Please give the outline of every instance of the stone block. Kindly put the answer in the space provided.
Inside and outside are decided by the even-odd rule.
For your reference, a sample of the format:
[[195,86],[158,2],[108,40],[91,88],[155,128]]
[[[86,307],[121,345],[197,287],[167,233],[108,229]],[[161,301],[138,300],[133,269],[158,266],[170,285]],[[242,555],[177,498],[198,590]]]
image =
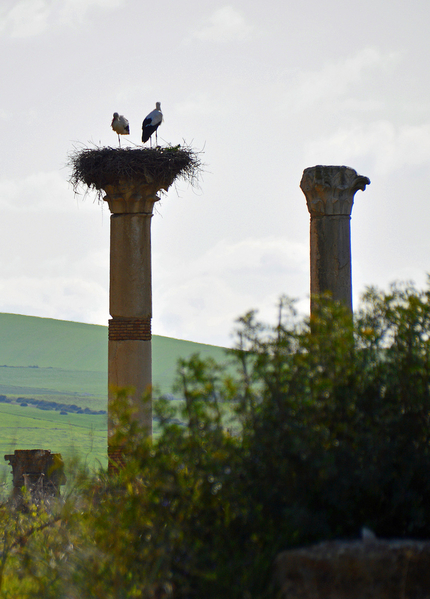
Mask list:
[[286,551],[278,555],[275,564],[275,583],[278,589],[277,599],[430,599],[430,541],[398,540],[386,541],[380,540],[370,541],[338,542],[327,542],[306,548]]

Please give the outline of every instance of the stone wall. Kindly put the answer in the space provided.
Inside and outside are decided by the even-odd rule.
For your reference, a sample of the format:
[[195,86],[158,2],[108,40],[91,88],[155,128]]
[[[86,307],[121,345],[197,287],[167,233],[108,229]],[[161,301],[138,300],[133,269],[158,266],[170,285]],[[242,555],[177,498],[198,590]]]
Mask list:
[[306,548],[286,551],[278,556],[275,563],[275,582],[279,591],[277,599],[430,599],[430,542],[424,541],[395,540],[391,541],[369,540],[350,542],[327,542]]

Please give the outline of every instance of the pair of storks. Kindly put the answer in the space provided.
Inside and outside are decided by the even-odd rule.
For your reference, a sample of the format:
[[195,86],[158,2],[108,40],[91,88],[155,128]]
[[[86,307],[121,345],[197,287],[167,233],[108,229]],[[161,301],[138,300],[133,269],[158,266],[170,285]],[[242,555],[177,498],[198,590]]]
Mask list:
[[[142,126],[142,142],[144,143],[149,140],[155,131],[156,139],[156,146],[158,143],[157,130],[163,119],[163,115],[161,111],[161,106],[160,102],[156,102],[156,108],[147,115],[144,120]],[[112,129],[118,134],[119,145],[120,147],[120,135],[127,135],[130,133],[129,122],[124,116],[115,112],[113,115],[113,119],[111,125]],[[152,138],[151,140],[151,148],[152,146]]]

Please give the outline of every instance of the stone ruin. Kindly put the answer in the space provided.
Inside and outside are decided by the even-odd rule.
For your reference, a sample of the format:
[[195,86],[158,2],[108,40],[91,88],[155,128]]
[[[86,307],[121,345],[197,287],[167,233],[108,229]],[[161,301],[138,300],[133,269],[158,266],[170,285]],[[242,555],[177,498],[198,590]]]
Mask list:
[[311,313],[314,306],[315,297],[326,292],[330,292],[334,300],[343,302],[346,307],[352,312],[352,288],[350,222],[355,193],[359,190],[364,191],[370,181],[367,177],[359,175],[354,169],[344,166],[328,166],[318,165],[304,170],[300,186],[305,195],[310,216],[310,275]]
[[143,148],[123,149],[104,148],[86,149],[77,152],[71,157],[72,175],[70,181],[76,191],[80,186],[97,192],[98,197],[107,203],[111,212],[109,310],[111,316],[108,329],[108,446],[109,472],[115,472],[124,464],[123,444],[117,437],[118,428],[112,407],[116,400],[118,389],[127,389],[133,417],[148,437],[152,437],[152,330],[151,222],[155,203],[160,200],[159,192],[166,191],[179,177],[193,184],[196,180],[201,167],[199,158],[190,148],[177,146],[151,149]]
[[277,599],[430,599],[430,542],[409,540],[364,540],[347,542],[337,541],[324,542],[310,547],[285,551],[278,555],[275,562],[275,583],[278,590],[276,595]]
[[64,464],[61,454],[57,453],[53,453],[49,450],[37,449],[31,450],[15,450],[13,454],[5,455],[4,459],[9,462],[12,468],[13,480],[13,486],[12,499],[20,503],[23,499],[22,489],[25,488],[30,494],[33,501],[37,503],[42,500],[58,497],[60,494],[60,486],[64,485],[66,481],[64,470]]

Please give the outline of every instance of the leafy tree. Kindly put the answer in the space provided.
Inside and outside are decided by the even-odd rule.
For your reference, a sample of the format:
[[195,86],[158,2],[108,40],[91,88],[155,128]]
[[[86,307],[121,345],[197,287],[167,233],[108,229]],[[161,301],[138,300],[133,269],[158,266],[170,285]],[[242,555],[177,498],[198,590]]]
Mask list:
[[126,389],[118,394],[116,443],[123,445],[127,464],[113,477],[101,471],[91,476],[82,476],[63,504],[47,509],[42,506],[8,520],[6,506],[0,512],[1,542],[4,548],[0,565],[3,597],[99,598],[260,598],[271,596],[271,565],[279,550],[327,539],[358,537],[362,526],[370,526],[378,536],[430,538],[429,418],[430,404],[430,289],[419,291],[410,285],[395,285],[386,293],[369,288],[355,317],[325,296],[309,320],[299,318],[291,301],[282,297],[275,326],[261,324],[253,311],[238,319],[236,342],[228,369],[196,355],[178,364],[178,388],[184,401],[157,400],[155,408],[161,431],[154,443],[146,439],[131,416]]

